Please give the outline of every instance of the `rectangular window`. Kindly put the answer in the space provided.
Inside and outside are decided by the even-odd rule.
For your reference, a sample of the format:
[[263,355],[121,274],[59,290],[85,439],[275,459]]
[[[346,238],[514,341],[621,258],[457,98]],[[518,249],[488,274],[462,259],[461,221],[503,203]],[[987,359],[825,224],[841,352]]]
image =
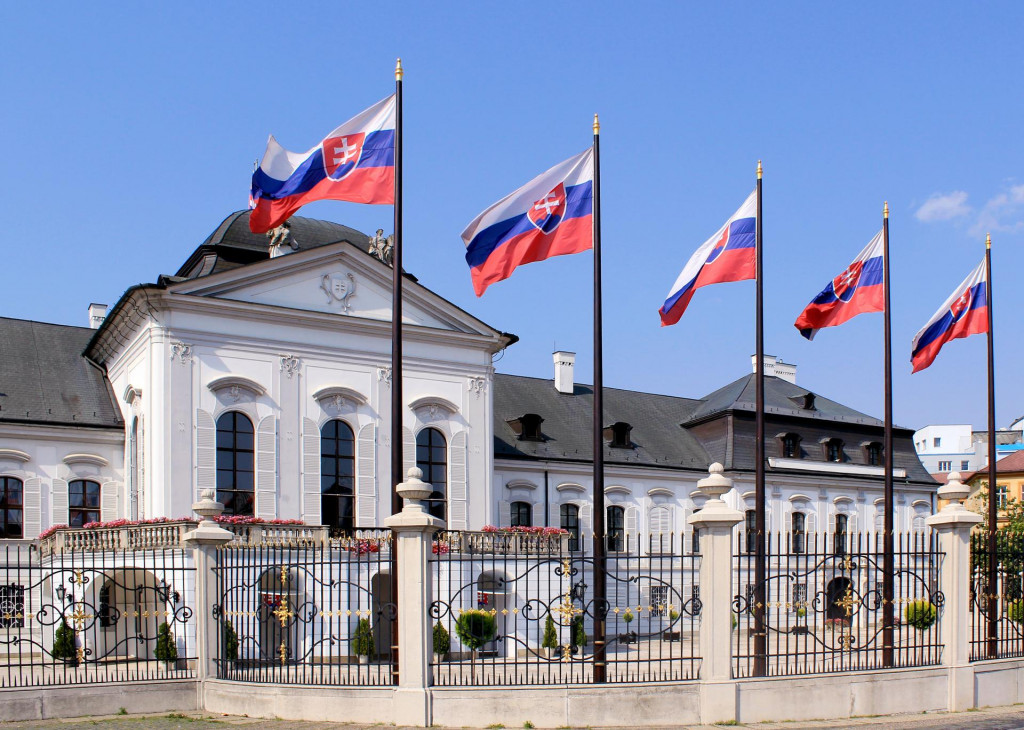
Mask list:
[[660,616],[668,614],[668,607],[669,586],[650,586],[650,594],[651,616]]
[[967,460],[962,460],[961,463],[961,471],[965,471],[969,470],[969,461]]
[[933,440],[933,447],[937,447],[936,448],[941,446],[941,438],[936,436]]
[[952,462],[948,460],[943,461],[938,461],[938,472],[946,472],[951,471],[952,466]]
[[996,494],[997,502],[997,507],[1001,509],[1006,507],[1008,496],[1008,485],[1004,484],[997,484]]
[[756,520],[756,510],[747,510],[745,514],[745,529],[746,553],[755,553],[757,541]]
[[792,601],[794,608],[806,607],[807,595],[807,585],[804,583],[797,583],[793,584]]
[[24,628],[24,612],[25,608],[24,601],[25,590],[24,586],[15,584],[0,585],[0,628]]

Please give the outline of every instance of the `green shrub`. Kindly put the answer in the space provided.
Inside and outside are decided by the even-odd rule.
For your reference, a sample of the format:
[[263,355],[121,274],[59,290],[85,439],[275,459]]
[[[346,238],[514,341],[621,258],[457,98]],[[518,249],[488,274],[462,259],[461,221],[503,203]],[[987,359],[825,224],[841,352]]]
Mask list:
[[56,660],[63,660],[69,663],[77,664],[77,651],[74,630],[67,624],[66,620],[62,618],[61,623],[55,631],[52,653],[52,658]]
[[550,614],[546,617],[541,647],[547,649],[555,649],[558,645],[558,638],[554,622],[552,617]]
[[806,607],[801,606],[795,609],[795,613],[796,617],[801,618],[806,617]]
[[472,650],[476,651],[490,641],[494,639],[497,629],[496,617],[488,611],[476,609],[472,609],[463,612],[458,618],[456,624],[456,633],[463,645]]
[[678,611],[674,609],[669,611],[669,617],[670,621],[674,623],[679,619],[680,615]]
[[1019,624],[1024,622],[1024,599],[1019,599],[1010,603],[1007,608],[1007,613],[1010,620]]
[[924,599],[910,601],[905,607],[904,612],[904,619],[907,624],[920,630],[925,630],[931,627],[935,622],[937,617],[937,613],[933,604],[929,601]]
[[370,656],[374,651],[374,639],[370,622],[366,617],[359,620],[355,630],[352,643],[355,654],[362,656]]
[[574,646],[581,647],[587,645],[587,637],[585,631],[584,616],[577,616],[572,619],[572,627],[571,631],[572,635],[572,643]]
[[622,619],[627,625],[633,621],[635,617],[631,610],[632,609],[626,609],[622,615]]
[[221,643],[221,656],[222,660],[234,662],[238,660],[238,655],[239,645],[237,633],[230,621],[224,619],[221,623]]
[[735,630],[738,626],[738,619],[735,613],[731,613],[731,627]]
[[157,660],[167,662],[173,662],[177,660],[178,656],[174,638],[171,634],[169,624],[163,621],[158,628],[154,655]]
[[438,620],[433,629],[433,652],[438,655],[443,656],[449,653],[451,644],[450,634]]

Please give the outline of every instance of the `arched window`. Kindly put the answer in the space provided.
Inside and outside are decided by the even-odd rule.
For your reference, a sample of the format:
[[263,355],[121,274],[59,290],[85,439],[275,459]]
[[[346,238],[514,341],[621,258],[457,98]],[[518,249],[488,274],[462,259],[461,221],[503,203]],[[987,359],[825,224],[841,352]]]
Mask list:
[[221,415],[217,422],[217,472],[216,476],[217,498],[225,507],[224,515],[254,515],[254,429],[251,421],[242,413],[229,411]]
[[606,530],[608,551],[623,551],[625,548],[624,520],[625,512],[624,507],[613,505],[606,508]]
[[756,553],[756,538],[757,534],[756,527],[756,510],[747,510],[745,513],[745,531],[746,553]]
[[351,531],[354,527],[354,475],[355,469],[354,446],[354,434],[349,424],[339,420],[329,420],[321,427],[321,522],[335,531]]
[[417,447],[416,451],[417,467],[423,471],[423,480],[432,485],[434,490],[426,503],[427,510],[430,514],[443,520],[446,519],[446,499],[448,475],[448,465],[447,444],[444,436],[439,430],[432,428],[426,428],[417,435]]
[[22,481],[13,477],[0,477],[0,538],[11,539],[23,539],[23,485]]
[[845,555],[847,550],[847,541],[848,517],[846,514],[838,513],[835,516],[834,547],[834,553],[837,555]]
[[511,502],[511,526],[516,527],[528,527],[532,526],[532,505],[524,501]]
[[791,542],[792,552],[799,554],[805,552],[805,537],[806,515],[801,512],[793,512],[792,517]]
[[79,527],[92,522],[99,522],[101,514],[100,510],[101,490],[99,483],[89,480],[75,480],[70,482],[68,487],[69,505],[69,524],[73,527]]
[[580,549],[580,532],[579,507],[572,504],[562,504],[560,507],[560,527],[568,531],[570,536],[569,545],[569,551],[575,551]]
[[130,519],[135,520],[139,519],[139,485],[138,456],[139,446],[138,442],[139,430],[139,420],[136,416],[132,421],[129,437],[129,462],[128,467],[129,489],[129,513]]

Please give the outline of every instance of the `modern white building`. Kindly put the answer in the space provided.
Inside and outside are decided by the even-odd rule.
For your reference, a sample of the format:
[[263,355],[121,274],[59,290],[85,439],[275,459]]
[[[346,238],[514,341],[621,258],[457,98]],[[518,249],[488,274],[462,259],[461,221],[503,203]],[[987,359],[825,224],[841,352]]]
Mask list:
[[[0,318],[0,472],[6,503],[4,538],[33,538],[54,525],[188,515],[201,490],[214,489],[230,514],[297,520],[342,530],[380,525],[390,511],[390,369],[390,266],[369,253],[368,236],[340,225],[295,216],[272,254],[266,237],[250,234],[245,211],[229,215],[174,273],[128,289],[109,311],[92,304],[88,329]],[[555,352],[551,380],[495,373],[492,357],[518,339],[478,320],[405,274],[404,451],[406,466],[419,465],[436,491],[430,508],[456,530],[515,524],[562,526],[581,536],[591,528],[591,389],[575,375],[573,353]],[[685,519],[703,506],[695,484],[719,461],[738,485],[728,500],[740,510],[753,510],[754,382],[748,373],[710,394],[658,395],[608,388],[605,399],[608,524],[610,533],[692,533]],[[882,493],[882,422],[800,387],[794,366],[773,358],[766,382],[769,519],[770,529],[792,534],[880,529]],[[934,507],[935,484],[913,448],[919,436],[895,429],[897,529],[921,529]],[[966,458],[971,429],[964,425],[920,436]]]
[[[967,424],[952,424],[948,425],[928,425],[913,434],[914,445],[923,465],[932,474],[944,474],[954,470],[963,473],[973,472],[985,468],[988,462],[988,433],[984,430],[972,430],[972,426]],[[1000,429],[996,431],[997,460],[1024,448],[1020,426],[1021,421],[1017,421],[1007,429]]]

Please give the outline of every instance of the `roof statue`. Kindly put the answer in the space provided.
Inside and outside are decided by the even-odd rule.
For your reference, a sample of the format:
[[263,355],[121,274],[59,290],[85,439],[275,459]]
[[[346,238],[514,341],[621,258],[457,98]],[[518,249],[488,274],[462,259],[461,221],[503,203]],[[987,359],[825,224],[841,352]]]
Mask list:
[[383,229],[378,229],[375,236],[369,239],[369,243],[368,252],[373,256],[386,264],[391,265],[394,240],[394,236],[383,237]]
[[270,230],[265,234],[269,241],[269,249],[270,257],[273,258],[287,254],[298,250],[298,242],[291,236],[290,223],[286,220],[280,225]]

